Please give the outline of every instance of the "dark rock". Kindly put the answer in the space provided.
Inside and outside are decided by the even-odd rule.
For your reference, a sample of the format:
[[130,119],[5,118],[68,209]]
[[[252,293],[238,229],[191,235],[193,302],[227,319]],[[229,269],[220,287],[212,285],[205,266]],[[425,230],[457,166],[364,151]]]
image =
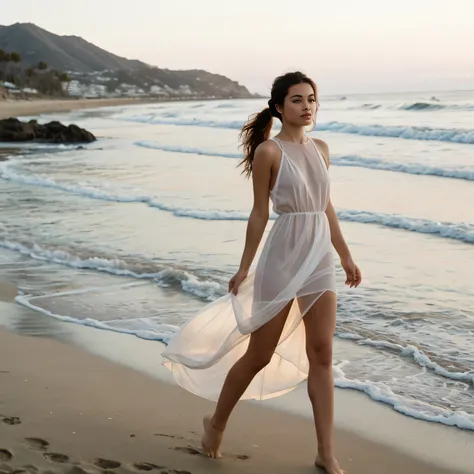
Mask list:
[[50,122],[46,124],[39,124],[35,119],[28,122],[22,122],[14,117],[8,119],[0,120],[0,142],[18,142],[31,141],[47,143],[89,143],[97,140],[92,133],[73,124],[66,126],[57,121]]

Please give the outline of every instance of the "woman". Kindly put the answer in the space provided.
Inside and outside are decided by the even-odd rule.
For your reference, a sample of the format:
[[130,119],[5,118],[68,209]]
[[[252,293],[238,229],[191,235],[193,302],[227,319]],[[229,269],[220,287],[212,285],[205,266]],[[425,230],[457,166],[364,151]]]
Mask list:
[[[336,249],[346,274],[346,284],[355,288],[361,283],[361,272],[353,260],[341,232],[336,214],[329,197],[329,153],[327,143],[306,136],[304,129],[314,123],[318,105],[317,87],[311,79],[298,71],[278,77],[274,82],[268,106],[244,125],[241,135],[244,151],[243,170],[253,179],[254,203],[248,222],[245,246],[238,271],[230,281],[228,294],[207,306],[186,324],[170,342],[164,353],[164,364],[172,371],[177,382],[189,391],[212,400],[218,399],[214,415],[204,417],[203,449],[212,458],[220,457],[219,449],[229,416],[240,398],[263,399],[283,395],[308,378],[308,393],[313,407],[318,443],[317,464],[331,474],[342,474],[334,455],[333,436],[333,406],[332,343],[336,320],[335,268],[331,245]],[[269,234],[254,272],[249,271],[269,218],[269,199],[278,217]],[[274,116],[282,122],[281,132],[269,140]]]

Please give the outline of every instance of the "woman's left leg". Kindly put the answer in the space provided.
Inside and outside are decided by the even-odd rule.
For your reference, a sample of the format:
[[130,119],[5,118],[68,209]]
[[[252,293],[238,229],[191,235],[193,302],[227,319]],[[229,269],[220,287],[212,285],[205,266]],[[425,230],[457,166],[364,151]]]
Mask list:
[[334,384],[332,368],[332,357],[333,339],[336,323],[337,297],[333,291],[326,291],[312,306],[305,315],[304,320],[306,335],[306,350],[309,361],[308,394],[312,404],[318,443],[318,453],[315,465],[325,468],[329,474],[344,474],[335,457],[333,439],[334,407]]

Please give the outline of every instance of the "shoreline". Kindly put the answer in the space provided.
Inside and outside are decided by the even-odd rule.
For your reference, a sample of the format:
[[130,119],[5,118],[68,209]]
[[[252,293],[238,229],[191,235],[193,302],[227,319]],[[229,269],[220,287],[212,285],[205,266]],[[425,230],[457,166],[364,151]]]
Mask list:
[[[22,100],[0,100],[0,119],[4,119],[12,117],[30,116],[34,116],[46,113],[63,113],[85,109],[93,109],[105,107],[114,107],[132,105],[179,102],[198,101],[206,101],[227,100],[223,98],[185,98],[173,99],[167,98],[136,97],[132,98],[109,98],[87,99],[44,99]],[[246,99],[231,99],[234,100],[248,100]],[[249,100],[254,98],[250,97]]]
[[[200,449],[201,415],[212,410],[212,404],[177,387],[147,377],[139,373],[69,346],[43,338],[20,336],[0,329],[1,386],[0,391],[2,420],[17,420],[18,424],[2,423],[0,430],[3,449],[16,456],[6,464],[13,469],[28,464],[41,471],[59,459],[63,465],[89,470],[107,465],[111,469],[118,464],[140,470],[140,465],[161,466],[155,472],[169,473],[184,472],[194,474],[207,474],[216,467],[226,473],[289,473],[303,473],[316,472],[312,464],[316,450],[314,427],[310,420],[251,404],[239,404],[229,425],[223,444],[224,459],[217,461],[207,459]],[[368,441],[358,436],[336,428],[337,457],[350,474],[456,474],[454,470],[444,468],[415,459],[390,447]],[[41,455],[39,451],[51,453],[49,458]],[[98,459],[107,460],[100,465]]]
[[160,99],[128,98],[108,98],[104,99],[46,99],[24,100],[8,100],[0,101],[0,119],[3,119],[12,117],[31,116],[39,115],[43,113],[56,113],[69,112],[77,110],[130,105],[139,105],[139,104],[160,102]]
[[[257,402],[240,402],[231,421],[222,446],[227,458],[217,462],[200,455],[199,434],[201,430],[201,415],[208,412],[214,404],[190,394],[172,383],[168,371],[160,374],[160,345],[128,336],[61,322],[39,315],[13,302],[18,289],[0,278],[0,314],[9,316],[11,324],[4,318],[0,319],[0,423],[1,448],[14,452],[15,458],[10,464],[18,468],[18,463],[33,464],[41,471],[45,465],[53,466],[30,449],[24,449],[24,438],[38,437],[50,443],[54,452],[67,455],[90,473],[94,467],[90,460],[99,457],[117,461],[129,466],[136,462],[146,462],[168,467],[165,473],[183,469],[192,474],[207,474],[217,467],[225,473],[243,472],[302,473],[317,472],[312,465],[316,448],[313,421],[300,413],[301,402],[288,396],[281,397],[276,404]],[[352,413],[347,422],[351,429],[336,421],[336,446],[341,465],[351,474],[443,474],[468,473],[474,459],[474,454],[458,430],[409,419],[348,390],[336,390],[336,413],[345,418]],[[359,432],[357,417],[367,419],[375,431],[383,425],[386,434],[369,439]],[[49,332],[53,325],[72,335],[58,341],[37,330],[43,318]],[[2,328],[1,324],[19,332],[29,315],[34,323],[34,332],[29,335],[19,335]],[[17,426],[1,424],[1,417],[20,417],[22,423]],[[137,353],[144,365],[138,369],[129,361]],[[413,449],[409,453],[397,442],[408,439]],[[451,445],[438,437],[439,433],[449,436]],[[112,355],[115,350],[122,359]]]

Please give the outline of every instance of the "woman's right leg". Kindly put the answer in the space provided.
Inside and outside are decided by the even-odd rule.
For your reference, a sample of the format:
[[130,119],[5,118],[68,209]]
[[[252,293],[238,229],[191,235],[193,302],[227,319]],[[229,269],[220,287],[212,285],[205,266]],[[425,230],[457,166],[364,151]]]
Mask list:
[[290,309],[293,301],[290,301],[275,317],[251,334],[248,348],[246,352],[234,365],[230,370],[226,378],[218,400],[214,415],[204,417],[204,434],[202,440],[203,449],[212,458],[220,457],[219,449],[227,422],[235,406],[253,379],[271,360],[281,335]]

